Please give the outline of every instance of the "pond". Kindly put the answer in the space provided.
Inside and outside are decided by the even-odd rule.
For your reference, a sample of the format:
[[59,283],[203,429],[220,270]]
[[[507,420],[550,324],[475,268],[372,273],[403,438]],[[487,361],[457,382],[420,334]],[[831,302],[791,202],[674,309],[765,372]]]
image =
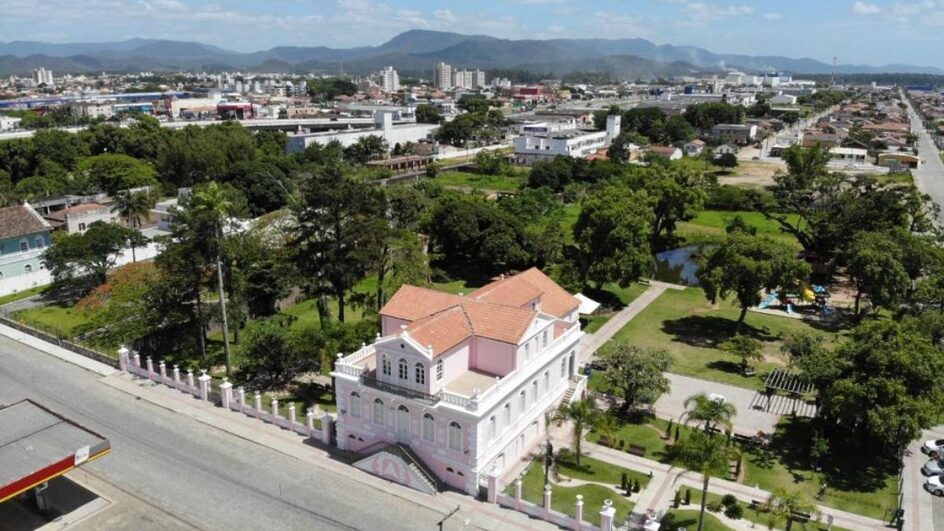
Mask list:
[[698,259],[704,251],[711,248],[711,246],[697,245],[690,245],[657,253],[655,259],[655,270],[653,276],[655,280],[690,286],[698,286]]

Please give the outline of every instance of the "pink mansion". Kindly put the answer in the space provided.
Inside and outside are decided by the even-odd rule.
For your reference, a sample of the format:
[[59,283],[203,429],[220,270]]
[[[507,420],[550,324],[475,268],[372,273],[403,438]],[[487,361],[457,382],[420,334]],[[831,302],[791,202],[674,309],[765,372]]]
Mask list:
[[403,286],[381,310],[382,332],[373,344],[337,361],[334,372],[338,410],[337,447],[359,454],[356,467],[431,494],[444,484],[474,495],[486,484],[486,474],[503,475],[543,440],[545,413],[582,393],[587,381],[577,373],[577,347],[582,335],[578,318],[579,301],[536,268],[510,277],[503,277],[467,295],[455,295],[413,286]]

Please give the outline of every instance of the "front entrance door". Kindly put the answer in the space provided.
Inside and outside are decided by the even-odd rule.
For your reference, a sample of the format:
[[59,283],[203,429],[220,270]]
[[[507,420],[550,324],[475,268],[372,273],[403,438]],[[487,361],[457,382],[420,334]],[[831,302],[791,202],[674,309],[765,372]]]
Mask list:
[[409,443],[410,441],[410,418],[409,411],[406,407],[401,405],[397,410],[396,421],[396,430],[398,442]]

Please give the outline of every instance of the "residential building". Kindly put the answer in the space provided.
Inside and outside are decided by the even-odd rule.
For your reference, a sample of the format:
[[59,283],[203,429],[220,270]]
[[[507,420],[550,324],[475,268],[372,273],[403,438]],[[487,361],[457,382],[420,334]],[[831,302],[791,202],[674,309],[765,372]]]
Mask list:
[[53,212],[45,216],[52,226],[53,230],[64,231],[70,234],[83,233],[87,230],[88,226],[97,221],[112,222],[118,218],[118,213],[112,210],[110,206],[92,202],[93,203],[84,203]]
[[374,343],[338,360],[333,371],[337,401],[337,447],[361,455],[353,466],[425,492],[434,492],[441,483],[476,496],[488,473],[505,474],[544,438],[546,413],[554,411],[562,401],[577,398],[585,391],[586,377],[577,374],[577,348],[582,334],[578,317],[580,302],[536,268],[499,279],[464,297],[408,285],[401,288],[380,311],[382,331]]
[[716,147],[713,152],[716,159],[722,155],[729,154],[737,155],[739,148],[736,144],[727,143]]
[[44,250],[52,243],[50,234],[53,228],[25,201],[22,205],[0,208],[0,281],[14,277],[38,273],[43,270],[41,256]]
[[654,155],[662,157],[672,161],[683,158],[683,153],[681,149],[673,146],[666,146],[652,145],[648,147],[648,152]]
[[829,149],[829,156],[834,160],[850,163],[865,163],[868,156],[868,150],[859,148],[847,147],[833,147]]
[[704,141],[697,139],[692,141],[685,143],[682,148],[685,155],[690,156],[696,156],[702,153],[706,145]]
[[451,66],[443,62],[439,62],[434,68],[434,73],[433,86],[440,90],[450,90],[453,86],[453,70]]
[[386,92],[396,92],[400,90],[400,83],[397,71],[391,66],[387,66],[380,72],[379,79],[381,88]]
[[472,89],[474,84],[473,77],[473,72],[468,70],[455,70],[453,73],[452,87],[455,88]]
[[757,135],[757,126],[752,124],[718,124],[711,128],[711,137],[716,140],[744,145],[753,142]]
[[515,138],[515,161],[520,164],[530,164],[538,161],[552,159],[558,155],[568,157],[585,158],[610,145],[620,131],[620,116],[612,115],[607,118],[607,126],[605,131],[585,131],[576,129],[572,126],[568,128],[555,124],[527,124],[521,127],[521,135]]
[[47,86],[52,87],[54,84],[54,79],[52,71],[46,69],[41,67],[37,69],[33,70],[33,75],[34,81],[37,86],[45,84]]
[[486,72],[477,69],[472,72],[473,79],[472,88],[477,89],[481,89],[486,88]]

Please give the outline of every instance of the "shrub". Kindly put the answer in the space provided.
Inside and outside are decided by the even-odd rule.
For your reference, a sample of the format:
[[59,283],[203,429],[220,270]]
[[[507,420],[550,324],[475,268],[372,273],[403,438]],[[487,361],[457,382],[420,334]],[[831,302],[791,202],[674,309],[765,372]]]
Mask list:
[[670,438],[672,434],[673,423],[673,419],[670,419],[665,434],[666,438]]
[[633,484],[632,488],[633,492],[640,492],[641,488],[641,487],[640,483],[638,479],[633,480]]
[[718,512],[722,510],[722,503],[719,501],[715,500],[708,503],[707,506],[708,511],[713,512]]
[[621,476],[621,486],[622,490],[628,494],[629,489],[629,485],[627,473],[623,472]]
[[726,517],[736,520],[743,518],[744,510],[743,506],[738,503],[733,504],[725,507],[724,513]]
[[690,505],[691,503],[691,489],[686,487],[684,504],[686,505]]
[[677,490],[673,499],[673,507],[676,508],[676,509],[680,507],[681,503],[681,491]]
[[621,439],[620,438],[618,446],[620,450],[624,450],[623,449],[625,445],[625,441]]
[[731,494],[726,494],[721,498],[721,502],[725,507],[729,507],[738,503],[736,497]]

